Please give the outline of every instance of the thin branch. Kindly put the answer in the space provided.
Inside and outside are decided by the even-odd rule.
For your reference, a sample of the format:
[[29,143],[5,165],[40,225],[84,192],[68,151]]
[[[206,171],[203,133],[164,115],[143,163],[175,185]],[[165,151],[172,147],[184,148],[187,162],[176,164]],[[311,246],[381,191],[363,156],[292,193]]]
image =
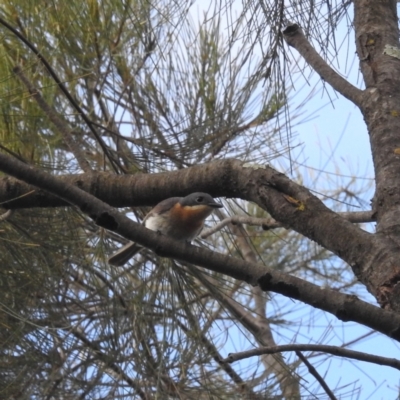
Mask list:
[[206,238],[210,236],[216,232],[221,230],[224,227],[230,224],[242,224],[254,226],[262,226],[263,230],[268,230],[282,227],[282,225],[276,221],[270,218],[259,218],[247,216],[241,216],[235,215],[235,216],[224,218],[223,220],[216,224],[211,228],[204,230],[200,236],[202,239]]
[[[233,215],[235,216],[228,217],[216,224],[211,228],[205,230],[201,233],[200,237],[204,239],[219,231],[226,226],[230,224],[241,224],[253,226],[261,226],[263,230],[269,230],[283,227],[283,225],[276,221],[271,218],[260,218],[248,216],[243,216]],[[371,209],[370,211],[346,212],[339,212],[338,215],[352,223],[366,223],[375,221],[374,213]]]
[[273,347],[267,347],[254,349],[247,351],[229,354],[225,361],[229,362],[233,362],[264,354],[273,354],[278,352],[297,351],[316,351],[330,354],[341,357],[387,366],[400,370],[400,360],[365,353],[335,346],[307,344],[290,344],[288,345],[284,345]]
[[363,92],[351,84],[328,65],[326,62],[311,45],[309,41],[308,41],[299,25],[295,24],[290,24],[283,32],[285,40],[288,44],[296,49],[307,62],[320,76],[323,80],[327,82],[338,92],[358,106],[360,106],[362,100]]

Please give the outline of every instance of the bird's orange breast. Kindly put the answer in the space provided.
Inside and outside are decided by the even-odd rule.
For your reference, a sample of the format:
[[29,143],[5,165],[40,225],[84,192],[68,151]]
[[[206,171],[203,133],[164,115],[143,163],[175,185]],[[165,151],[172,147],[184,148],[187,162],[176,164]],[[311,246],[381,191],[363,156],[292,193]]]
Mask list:
[[208,206],[203,205],[187,206],[183,206],[183,208],[180,204],[176,204],[171,210],[171,217],[175,220],[179,220],[181,223],[189,225],[202,225],[205,219],[211,214],[213,210]]
[[188,206],[182,206],[178,203],[170,210],[169,215],[170,220],[172,227],[172,236],[179,237],[185,237],[189,240],[191,240],[197,236],[200,232],[203,226],[204,221],[213,211],[211,207],[206,206],[202,205]]

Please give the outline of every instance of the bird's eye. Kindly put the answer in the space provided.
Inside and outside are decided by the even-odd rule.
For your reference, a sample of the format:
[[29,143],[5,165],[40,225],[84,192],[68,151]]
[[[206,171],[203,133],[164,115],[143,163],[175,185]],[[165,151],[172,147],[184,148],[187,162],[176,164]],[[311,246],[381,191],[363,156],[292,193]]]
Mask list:
[[196,200],[197,203],[202,203],[204,201],[204,197],[200,196],[201,197],[197,197]]

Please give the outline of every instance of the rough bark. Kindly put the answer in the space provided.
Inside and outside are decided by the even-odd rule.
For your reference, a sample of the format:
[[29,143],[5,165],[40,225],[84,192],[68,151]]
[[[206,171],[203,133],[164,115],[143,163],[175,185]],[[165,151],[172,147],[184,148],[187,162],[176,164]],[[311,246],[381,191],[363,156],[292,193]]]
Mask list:
[[[363,75],[366,88],[361,107],[369,133],[375,173],[376,187],[373,206],[377,221],[377,235],[400,245],[400,156],[397,152],[400,147],[400,90],[400,59],[390,53],[389,49],[397,49],[400,53],[398,22],[395,1],[356,0],[354,4],[357,53],[360,59],[360,68]],[[390,265],[379,263],[371,264],[361,272],[376,288],[376,295],[381,304],[390,306],[395,309],[399,310],[400,278],[400,262],[398,257],[393,257]]]

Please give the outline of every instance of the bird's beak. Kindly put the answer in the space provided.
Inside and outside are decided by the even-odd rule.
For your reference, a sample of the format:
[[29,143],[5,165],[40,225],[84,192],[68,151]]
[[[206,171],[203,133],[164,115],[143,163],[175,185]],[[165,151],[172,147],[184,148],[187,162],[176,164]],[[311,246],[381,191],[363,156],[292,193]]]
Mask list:
[[211,203],[209,203],[208,206],[214,208],[223,208],[223,205],[215,202]]

